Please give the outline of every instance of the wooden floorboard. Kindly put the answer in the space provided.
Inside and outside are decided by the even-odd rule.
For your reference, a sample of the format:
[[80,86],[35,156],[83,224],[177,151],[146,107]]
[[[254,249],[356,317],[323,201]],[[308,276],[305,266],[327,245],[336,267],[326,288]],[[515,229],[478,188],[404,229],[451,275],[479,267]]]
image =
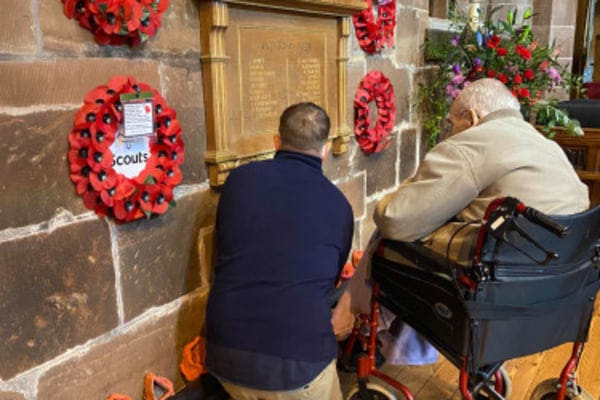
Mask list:
[[[458,400],[462,398],[458,390],[458,371],[452,363],[440,356],[439,360],[434,364],[422,366],[398,366],[384,365],[383,371],[398,380],[410,389],[416,400]],[[569,357],[571,352],[572,344],[565,344],[543,352],[507,361],[504,366],[511,378],[512,386],[512,394],[508,399],[515,400],[528,400],[538,384],[547,378],[557,378]],[[577,374],[579,384],[591,395],[594,400],[600,400],[600,297],[596,302],[596,308],[591,327],[588,341],[585,346]],[[356,381],[355,375],[350,373],[340,373],[343,389],[346,394]],[[372,381],[381,384],[397,395],[398,400],[404,399],[398,391],[373,378]],[[552,334],[552,332],[539,332],[540,335]]]

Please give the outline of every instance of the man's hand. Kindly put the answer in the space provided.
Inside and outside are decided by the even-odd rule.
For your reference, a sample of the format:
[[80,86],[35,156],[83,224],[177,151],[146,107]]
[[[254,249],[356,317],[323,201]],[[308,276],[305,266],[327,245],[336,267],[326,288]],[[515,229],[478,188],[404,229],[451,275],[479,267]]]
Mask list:
[[352,313],[351,308],[351,299],[349,291],[344,292],[333,311],[331,321],[336,339],[339,341],[345,339],[351,332],[354,326],[356,318],[355,314]]

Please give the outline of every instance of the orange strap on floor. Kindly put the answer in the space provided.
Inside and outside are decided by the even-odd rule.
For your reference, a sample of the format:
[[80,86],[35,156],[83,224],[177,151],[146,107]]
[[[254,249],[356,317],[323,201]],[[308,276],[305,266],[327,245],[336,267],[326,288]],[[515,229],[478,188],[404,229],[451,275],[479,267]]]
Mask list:
[[174,387],[173,383],[167,378],[163,377],[157,376],[150,372],[145,375],[144,382],[144,400],[165,400],[175,394]]
[[180,364],[180,370],[185,379],[189,382],[194,381],[207,371],[205,367],[206,347],[206,341],[204,337],[197,336],[194,339],[184,346],[181,363]]

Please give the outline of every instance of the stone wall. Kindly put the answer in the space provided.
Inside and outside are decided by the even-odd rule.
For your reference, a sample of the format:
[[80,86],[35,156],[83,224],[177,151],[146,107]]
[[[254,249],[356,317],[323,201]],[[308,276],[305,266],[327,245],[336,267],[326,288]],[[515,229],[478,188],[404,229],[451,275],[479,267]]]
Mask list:
[[[104,399],[115,391],[141,400],[144,374],[149,371],[173,380],[177,388],[183,384],[178,369],[182,346],[198,334],[202,324],[211,266],[214,216],[219,194],[209,187],[203,158],[206,146],[200,53],[198,4],[196,0],[172,0],[158,35],[139,48],[96,46],[90,33],[64,17],[60,0],[4,0],[0,20],[0,155],[0,308],[0,400]],[[100,218],[85,208],[69,178],[67,137],[75,114],[87,92],[115,75],[130,75],[157,88],[179,115],[187,152],[182,167],[184,178],[176,193],[177,207],[157,219],[121,224]],[[326,159],[325,172],[347,196],[353,207],[356,223],[355,248],[363,247],[374,227],[370,217],[375,203],[414,171],[424,151],[414,107],[415,84],[430,67],[423,64],[421,48],[429,22],[429,0],[398,0],[395,47],[375,56],[366,57],[352,37],[348,70],[348,106],[350,110],[355,89],[366,72],[379,68],[394,82],[398,110],[397,126],[391,147],[379,154],[365,156],[352,140],[348,153]]]

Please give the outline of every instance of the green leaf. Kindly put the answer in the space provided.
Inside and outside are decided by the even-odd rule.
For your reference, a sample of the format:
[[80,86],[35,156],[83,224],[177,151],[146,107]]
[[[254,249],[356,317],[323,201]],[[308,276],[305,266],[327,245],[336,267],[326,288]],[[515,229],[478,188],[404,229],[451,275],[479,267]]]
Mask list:
[[145,184],[155,184],[156,182],[155,178],[151,175],[148,175],[145,180],[144,183]]
[[531,9],[527,9],[524,14],[523,17],[524,20],[527,20],[531,18],[532,16],[532,11]]
[[507,18],[506,19],[509,25],[514,25],[514,11],[512,10],[508,10],[507,14]]

